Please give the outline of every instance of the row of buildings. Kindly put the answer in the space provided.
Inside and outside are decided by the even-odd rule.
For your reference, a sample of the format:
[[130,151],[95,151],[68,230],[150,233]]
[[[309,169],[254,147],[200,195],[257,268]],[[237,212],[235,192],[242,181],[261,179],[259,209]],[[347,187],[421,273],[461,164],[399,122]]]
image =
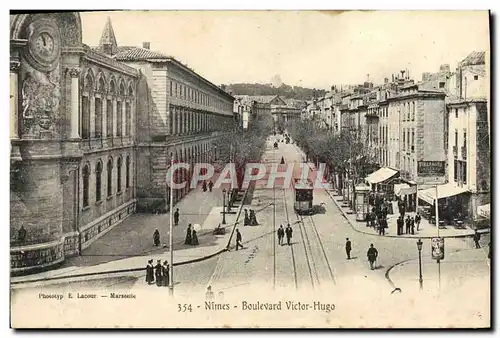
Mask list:
[[[20,14],[10,16],[10,194],[11,272],[22,273],[51,266],[79,253],[94,241],[136,211],[153,212],[167,210],[171,198],[175,204],[188,190],[176,190],[174,196],[170,196],[165,177],[172,158],[184,162],[210,161],[216,156],[212,141],[223,133],[234,132],[239,118],[233,113],[234,97],[174,58],[151,50],[149,42],[143,43],[142,48],[118,45],[109,17],[97,47],[83,45],[81,21],[78,13],[60,13]],[[178,172],[176,179],[188,178],[191,172]]]
[[489,209],[491,180],[490,137],[489,79],[486,64],[486,52],[473,52],[460,62],[455,70],[451,71],[449,65],[442,65],[437,73],[423,73],[420,81],[414,81],[406,70],[393,75],[391,80],[386,78],[383,84],[375,86],[367,81],[362,85],[338,88],[334,85],[326,96],[308,102],[301,116],[316,121],[317,125],[334,133],[350,133],[365,145],[365,155],[382,169],[368,178],[369,183],[376,183],[378,188],[389,187],[406,196],[410,208],[432,205],[436,193],[434,187],[438,185],[439,201],[452,213],[460,213],[472,221],[480,219]]
[[278,95],[262,95],[258,96],[254,95],[235,95],[234,108],[235,116],[241,117],[241,126],[244,130],[248,128],[248,123],[252,116],[256,115],[269,114],[272,116],[275,124],[275,129],[282,129],[287,122],[297,118],[300,118],[302,109],[307,104],[303,101],[289,98],[283,98]]

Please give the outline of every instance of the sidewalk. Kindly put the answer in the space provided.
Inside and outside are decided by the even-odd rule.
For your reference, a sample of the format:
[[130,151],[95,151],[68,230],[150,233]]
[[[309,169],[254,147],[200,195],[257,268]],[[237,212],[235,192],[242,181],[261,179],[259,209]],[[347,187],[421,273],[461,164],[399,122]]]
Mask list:
[[[435,225],[429,223],[428,219],[422,218],[419,231],[416,230],[416,224],[415,227],[415,235],[409,234],[397,235],[397,221],[398,215],[394,214],[390,214],[387,216],[389,228],[385,232],[385,237],[410,238],[430,238],[438,236],[438,231]],[[366,221],[357,221],[354,212],[348,207],[343,205],[342,196],[336,194],[336,192],[331,189],[327,189],[334,202],[341,210],[345,217],[356,231],[371,235],[378,235],[377,231],[371,227],[366,227]],[[446,229],[440,228],[439,231],[439,237],[452,237],[456,238],[474,236],[474,232],[471,228],[463,229],[457,229],[451,226],[446,226]],[[414,212],[407,212],[405,216],[409,215],[413,217],[417,214]],[[480,231],[481,233],[490,231]]]
[[[142,275],[148,259],[155,259],[170,260],[168,245],[162,243],[168,243],[169,236],[168,225],[169,213],[161,215],[134,214],[126,220],[94,243],[78,257],[70,258],[61,268],[30,275],[11,277],[11,283],[17,283],[37,281],[45,279],[77,277],[78,275],[104,273],[112,271],[123,270],[123,272],[140,271],[139,275]],[[176,205],[180,212],[179,226],[174,227],[173,239],[174,243],[174,264],[179,265],[203,259],[225,251],[230,237],[237,214],[226,214],[226,235],[216,236],[211,232],[221,223],[222,217],[222,206],[215,206],[221,193],[215,189],[212,193],[204,193],[200,190],[190,192],[185,198]],[[197,232],[200,244],[194,247],[184,244],[185,234],[188,223],[197,223],[201,225],[201,229]],[[155,228],[160,229],[162,245],[157,248],[153,246],[152,234]],[[162,232],[159,224],[164,224]],[[238,210],[235,206],[234,211]]]
[[[461,297],[471,294],[471,290],[465,290],[470,287],[481,291],[477,293],[488,293],[490,286],[490,261],[487,257],[487,248],[481,248],[479,249],[467,249],[454,252],[446,253],[444,258],[439,264],[427,254],[422,256],[422,267],[423,291],[435,293],[441,288],[440,294],[444,293],[461,295]],[[403,292],[418,292],[419,288],[419,267],[418,258],[398,264],[388,272],[388,276],[397,287],[401,288]]]

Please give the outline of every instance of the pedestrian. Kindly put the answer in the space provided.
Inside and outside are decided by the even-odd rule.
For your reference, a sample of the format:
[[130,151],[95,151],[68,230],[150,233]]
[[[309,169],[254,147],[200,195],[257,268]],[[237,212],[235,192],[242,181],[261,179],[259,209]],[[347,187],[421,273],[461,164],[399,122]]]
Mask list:
[[156,284],[159,288],[162,284],[162,269],[161,260],[157,260],[157,264],[155,267],[155,274]]
[[258,225],[258,223],[256,219],[255,211],[252,209],[250,209],[250,217],[249,215],[250,221],[250,225],[253,226]]
[[240,229],[236,229],[236,250],[237,252],[239,247],[244,248],[242,244],[241,245],[242,238],[241,234],[239,230]]
[[397,235],[402,235],[403,231],[403,223],[404,223],[402,218],[401,215],[400,215],[397,220]]
[[203,193],[204,192],[208,191],[207,190],[207,185],[206,181],[203,181],[202,186]]
[[209,286],[207,287],[206,296],[206,300],[209,301],[214,299],[214,293],[212,291],[211,286]]
[[369,211],[366,216],[366,227],[370,227],[371,214]]
[[193,225],[189,224],[188,225],[186,233],[185,243],[186,245],[190,245],[192,241],[192,231],[191,226]]
[[410,217],[408,214],[407,217],[405,221],[405,226],[406,224],[405,231],[406,229],[405,233],[408,234],[410,233]]
[[419,227],[420,225],[421,220],[421,216],[418,211],[415,217],[415,222],[417,226],[417,231],[421,230],[420,229]]
[[350,240],[348,239],[350,238],[346,238],[346,243],[345,248],[348,261],[349,260],[351,259],[350,254],[350,253],[352,249],[352,245]]
[[155,246],[159,246],[160,244],[160,234],[158,229],[157,228],[154,232],[153,236],[154,244]]
[[386,221],[383,217],[381,220],[380,218],[379,225],[379,235],[383,235],[385,236]]
[[170,275],[169,274],[169,264],[167,260],[165,260],[162,269],[162,280],[163,284],[162,284],[164,287],[169,286]]
[[23,225],[21,225],[20,229],[18,231],[18,241],[22,243],[23,242],[25,241],[26,235],[27,233]]
[[290,225],[291,224],[288,224],[286,229],[285,231],[287,239],[287,244],[290,245],[291,245],[291,241],[293,230]]
[[371,270],[374,270],[375,266],[374,268],[375,260],[376,262],[378,256],[378,252],[372,243],[371,245],[370,243],[370,248],[368,249],[367,254],[368,260],[370,264]]
[[218,294],[218,300],[219,302],[223,302],[224,300],[224,292],[220,291]]
[[154,281],[154,269],[152,264],[154,260],[150,259],[147,264],[146,269],[146,281],[150,286]]
[[199,245],[199,243],[196,230],[194,230],[193,228],[192,233],[191,245],[195,245],[193,246]]
[[178,207],[174,213],[174,225],[177,226],[179,221],[179,210]]
[[411,234],[414,235],[415,233],[415,221],[413,217],[411,217],[410,222]]
[[248,210],[246,209],[244,209],[244,226],[246,226],[250,225],[250,219],[248,214]]
[[476,249],[481,248],[479,241],[480,239],[480,234],[477,230],[476,228],[475,231],[475,232],[473,237]]
[[283,238],[285,234],[284,232],[283,225],[280,225],[279,229],[277,231],[278,240],[278,244],[281,245],[283,244]]
[[209,191],[212,192],[213,186],[213,182],[210,180],[208,184]]

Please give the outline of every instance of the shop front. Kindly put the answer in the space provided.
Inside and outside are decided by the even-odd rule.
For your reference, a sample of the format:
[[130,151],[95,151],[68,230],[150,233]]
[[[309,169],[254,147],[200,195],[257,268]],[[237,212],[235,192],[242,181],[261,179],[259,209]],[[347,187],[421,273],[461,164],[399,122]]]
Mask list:
[[388,167],[383,167],[369,175],[365,178],[365,182],[368,183],[372,192],[372,196],[376,198],[384,198],[388,200],[392,200],[394,195],[394,184],[399,181],[399,171]]
[[419,204],[421,207],[419,211],[421,212],[423,217],[429,219],[430,223],[435,224],[435,204],[436,196],[438,196],[438,210],[440,223],[444,225],[454,225],[461,224],[468,216],[467,206],[470,198],[470,193],[466,188],[447,183],[448,184],[439,185],[423,190],[418,191]]

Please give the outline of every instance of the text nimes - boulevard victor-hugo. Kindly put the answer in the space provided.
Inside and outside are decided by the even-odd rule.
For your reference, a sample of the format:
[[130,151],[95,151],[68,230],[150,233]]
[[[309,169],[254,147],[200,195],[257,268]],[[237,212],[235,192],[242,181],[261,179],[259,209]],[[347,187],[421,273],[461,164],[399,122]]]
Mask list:
[[[335,304],[323,303],[319,301],[306,302],[294,301],[279,301],[274,303],[255,301],[257,302],[252,302],[242,301],[240,306],[240,310],[247,311],[319,311],[329,313],[335,309]],[[227,303],[219,303],[212,301],[205,301],[205,310],[218,311],[227,311],[232,308],[236,308],[239,306],[232,306]]]

